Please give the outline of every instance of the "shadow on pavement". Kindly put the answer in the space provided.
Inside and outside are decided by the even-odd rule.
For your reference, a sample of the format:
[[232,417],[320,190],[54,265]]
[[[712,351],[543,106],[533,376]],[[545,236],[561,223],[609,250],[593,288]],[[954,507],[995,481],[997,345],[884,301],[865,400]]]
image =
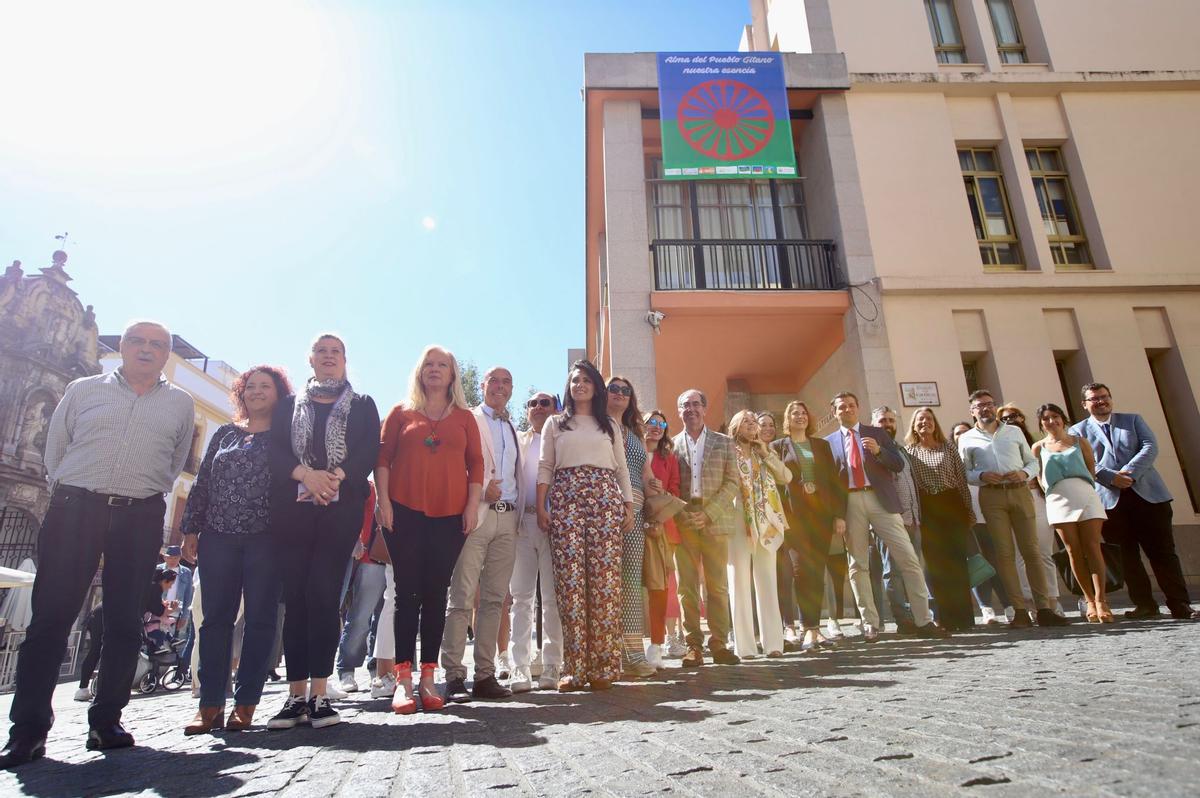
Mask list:
[[234,774],[224,774],[220,772],[259,761],[258,755],[244,751],[194,752],[187,753],[158,750],[147,746],[137,746],[130,749],[118,750],[87,762],[71,763],[45,759],[21,767],[12,772],[21,785],[21,794],[41,798],[74,798],[130,792],[146,792],[157,795],[186,795],[201,798],[231,794],[243,785],[244,779]]

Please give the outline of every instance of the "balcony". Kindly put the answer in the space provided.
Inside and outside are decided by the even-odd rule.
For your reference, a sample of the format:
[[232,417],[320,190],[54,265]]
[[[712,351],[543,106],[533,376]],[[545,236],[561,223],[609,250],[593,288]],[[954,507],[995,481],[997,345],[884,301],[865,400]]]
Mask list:
[[829,240],[783,239],[655,239],[650,243],[656,291],[736,290],[827,291],[843,289],[847,285],[836,262],[836,244]]

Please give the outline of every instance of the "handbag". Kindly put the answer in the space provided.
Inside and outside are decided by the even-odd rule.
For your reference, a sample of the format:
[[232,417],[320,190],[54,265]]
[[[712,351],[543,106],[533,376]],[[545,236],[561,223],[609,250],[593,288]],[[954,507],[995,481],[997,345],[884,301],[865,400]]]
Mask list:
[[967,557],[967,566],[970,586],[975,589],[998,574],[995,569],[982,554],[977,553]]
[[659,494],[647,497],[644,502],[643,509],[644,518],[647,522],[659,524],[664,523],[672,518],[687,507],[687,502],[669,493],[664,492]]
[[[1105,590],[1110,593],[1122,589],[1124,585],[1123,571],[1121,563],[1121,550],[1119,545],[1102,542],[1101,549],[1105,563]],[[1072,594],[1083,597],[1084,592],[1074,576],[1070,563],[1068,552],[1064,548],[1052,553],[1052,559],[1060,575]]]
[[390,555],[385,542],[382,528],[377,523],[373,527],[368,550],[368,558],[376,562],[383,564],[391,564]]

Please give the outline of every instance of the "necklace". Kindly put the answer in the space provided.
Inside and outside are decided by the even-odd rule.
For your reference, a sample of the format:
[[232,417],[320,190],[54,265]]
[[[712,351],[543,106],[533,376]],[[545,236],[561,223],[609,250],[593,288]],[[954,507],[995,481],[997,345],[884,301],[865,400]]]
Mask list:
[[430,449],[432,453],[436,453],[442,442],[437,432],[438,425],[443,421],[448,413],[452,408],[452,405],[447,405],[437,420],[432,419],[422,411],[422,415],[426,420],[430,428],[430,432],[423,441],[424,445]]

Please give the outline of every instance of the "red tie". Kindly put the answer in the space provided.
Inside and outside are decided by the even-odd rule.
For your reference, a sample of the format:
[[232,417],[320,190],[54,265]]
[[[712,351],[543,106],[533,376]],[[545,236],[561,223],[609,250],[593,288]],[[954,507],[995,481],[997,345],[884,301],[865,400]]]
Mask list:
[[852,480],[851,488],[860,488],[865,487],[866,481],[861,451],[856,434],[852,428],[848,430],[847,458],[851,470]]

